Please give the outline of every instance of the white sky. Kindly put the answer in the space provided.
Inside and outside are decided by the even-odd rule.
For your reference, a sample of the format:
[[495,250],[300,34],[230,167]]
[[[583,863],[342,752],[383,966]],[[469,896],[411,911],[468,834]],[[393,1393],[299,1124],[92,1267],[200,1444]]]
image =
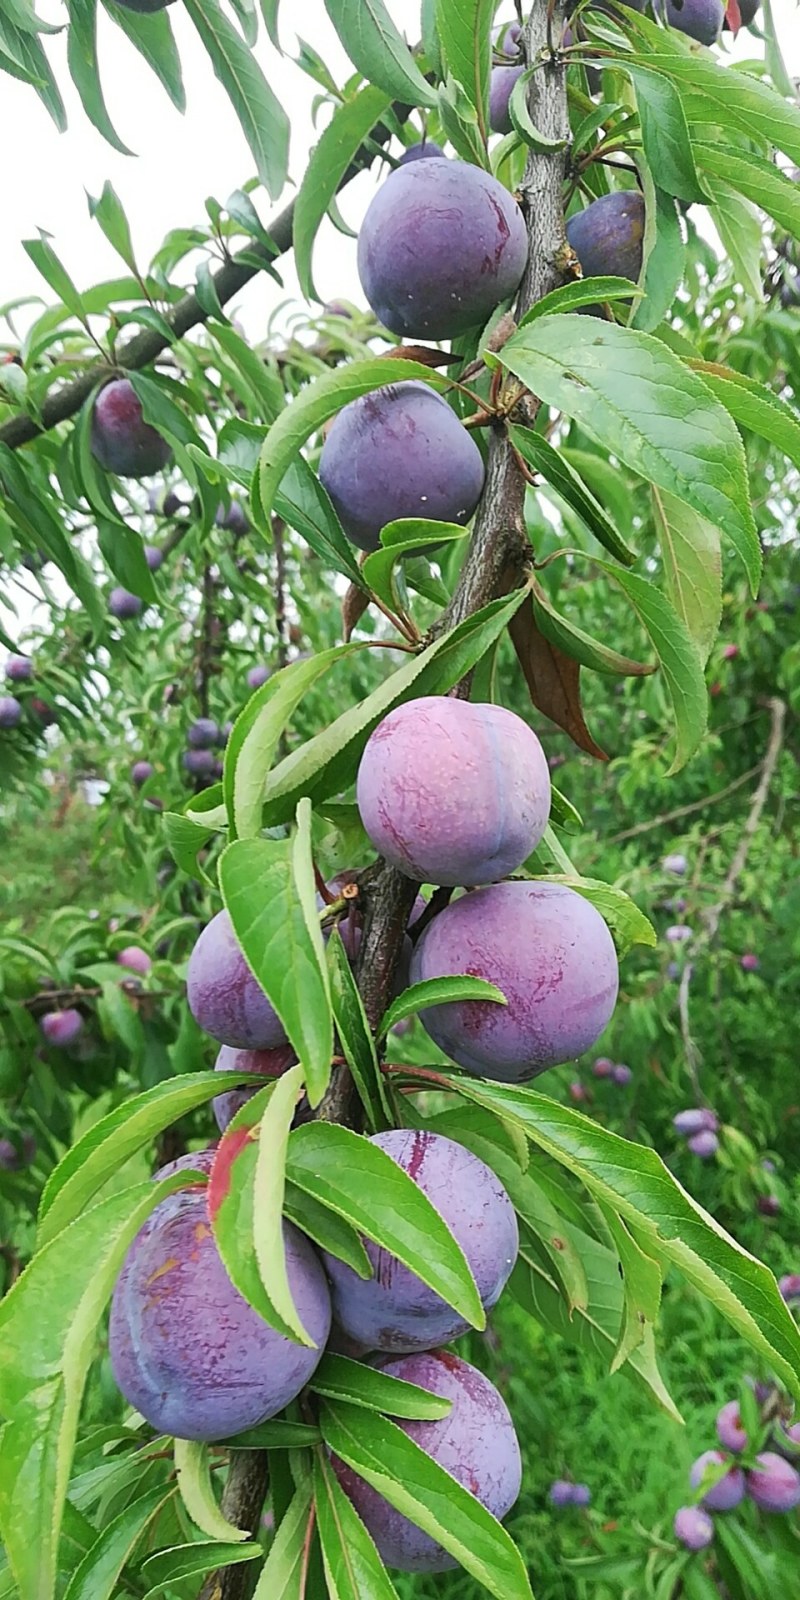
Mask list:
[[[69,130],[59,135],[32,88],[0,73],[0,147],[4,152],[0,195],[4,244],[0,253],[0,303],[29,292],[51,297],[19,243],[43,227],[80,289],[125,270],[88,213],[85,191],[98,196],[106,179],[112,183],[128,215],[137,256],[145,264],[169,229],[204,221],[204,200],[209,194],[221,202],[253,174],[252,161],[238,123],[180,0],[169,11],[182,59],[189,108],[182,118],[134,49],[99,6],[99,56],[106,103],[119,137],[137,154],[134,159],[120,155],[107,144],[87,120],[67,73],[63,36],[45,42],[67,106]],[[318,87],[288,59],[296,50],[297,15],[302,14],[301,34],[323,56],[338,83],[349,69],[321,0],[282,0],[280,23],[284,58],[272,50],[262,28],[256,54],[292,121],[291,175],[297,182],[315,138],[310,109]],[[314,260],[317,289],[326,299],[343,296],[363,303],[355,271],[355,244],[324,223]],[[238,307],[250,338],[262,338],[269,313],[284,297],[272,281],[264,276],[247,288]],[[800,23],[796,0],[772,0],[784,55],[790,71],[800,74]],[[341,207],[348,223],[357,227],[376,180],[365,173],[348,190]],[[387,0],[395,22],[412,42],[419,36],[419,0]],[[743,32],[734,51],[738,59],[760,55],[760,42]],[[59,0],[40,0],[39,13],[54,23],[64,16]],[[279,266],[289,295],[297,296],[297,286],[289,259]],[[254,196],[264,220],[270,216],[268,197],[261,192]],[[506,0],[501,14],[512,14],[511,0]]]

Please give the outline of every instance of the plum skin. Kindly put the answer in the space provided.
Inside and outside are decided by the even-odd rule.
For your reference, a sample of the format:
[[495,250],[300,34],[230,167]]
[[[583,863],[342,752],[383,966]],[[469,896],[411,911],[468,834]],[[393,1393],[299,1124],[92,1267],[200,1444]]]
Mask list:
[[83,1029],[83,1017],[75,1008],[47,1013],[40,1018],[40,1028],[47,1042],[53,1047],[66,1048],[77,1039]]
[[713,1522],[707,1512],[696,1506],[682,1506],[676,1512],[673,1525],[676,1538],[689,1550],[697,1551],[706,1547],[712,1542],[714,1534]]
[[[265,1081],[279,1077],[296,1062],[296,1055],[288,1043],[269,1050],[245,1050],[222,1046],[215,1061],[215,1070],[245,1072],[263,1075]],[[230,1122],[244,1104],[258,1092],[257,1087],[243,1087],[218,1094],[212,1102],[212,1107],[220,1132],[224,1132]]]
[[507,999],[506,1007],[487,1001],[452,1002],[428,1008],[419,1014],[426,1031],[447,1055],[472,1073],[510,1083],[525,1082],[547,1068],[575,1058],[594,1045],[613,1014],[618,991],[618,964],[611,933],[595,908],[578,893],[562,885],[545,882],[510,882],[479,889],[451,903],[428,925],[415,948],[411,970],[412,982],[450,975],[471,975],[496,983]]
[[146,975],[150,972],[152,965],[151,957],[142,948],[135,946],[130,946],[122,949],[116,956],[117,964],[141,975]]
[[283,1026],[251,971],[237,942],[229,915],[224,909],[218,913],[202,931],[190,956],[187,973],[187,996],[189,1007],[199,1027],[220,1043],[239,1049],[258,1050],[273,1049],[287,1042]]
[[132,765],[130,774],[131,779],[135,786],[139,787],[145,784],[154,773],[154,768],[151,763],[145,760],[141,760],[136,762]]
[[[447,159],[445,151],[432,140],[425,139],[404,149],[398,159],[398,166],[401,167],[413,162],[423,159]],[[349,311],[344,314],[350,315]]]
[[738,1401],[734,1400],[725,1404],[718,1413],[716,1421],[717,1434],[721,1444],[725,1449],[738,1453],[747,1447],[748,1435],[742,1423]]
[[661,8],[669,25],[688,36],[705,45],[712,45],[716,40],[720,32],[724,17],[725,7],[722,0],[661,0]]
[[[386,1152],[417,1184],[446,1222],[470,1265],[485,1310],[496,1305],[517,1258],[519,1240],[515,1211],[500,1181],[484,1162],[454,1141],[436,1132],[400,1129],[374,1135],[370,1141]],[[338,1328],[361,1348],[406,1354],[450,1342],[468,1329],[469,1324],[414,1273],[368,1239],[363,1241],[375,1276],[362,1281],[349,1266],[324,1252],[323,1259],[332,1287],[334,1319]]]
[[[157,1206],[132,1243],[113,1293],[108,1346],[115,1380],[123,1395],[157,1431],[192,1440],[213,1440],[235,1434],[278,1413],[300,1392],[321,1358],[330,1328],[330,1300],[323,1270],[309,1241],[290,1223],[283,1224],[289,1282],[301,1320],[316,1347],[301,1347],[270,1328],[235,1289],[220,1258],[208,1219],[205,1189],[194,1185],[167,1197]],[[181,1158],[156,1176],[161,1177],[181,1167],[209,1170],[212,1151]]]
[[800,1504],[800,1473],[781,1456],[769,1451],[756,1456],[757,1467],[747,1472],[746,1479],[747,1494],[763,1510],[778,1514],[790,1511]]
[[0,696],[0,730],[9,730],[18,726],[22,716],[22,706],[19,700],[12,696]]
[[119,476],[139,479],[150,476],[164,468],[171,459],[171,448],[154,427],[145,422],[139,397],[128,379],[114,379],[102,388],[95,401],[91,421],[91,451],[102,468]]
[[465,525],[475,510],[483,488],[485,472],[479,448],[445,401],[424,383],[413,381],[389,385],[360,397],[343,408],[330,429],[320,457],[319,474],[350,540],[363,550],[372,551],[379,547],[381,530],[387,523],[400,518],[416,517]]
[[33,660],[29,657],[15,654],[8,656],[5,665],[5,675],[8,680],[17,682],[30,680],[33,675]]
[[190,727],[187,734],[187,741],[190,747],[196,749],[205,748],[218,742],[220,735],[220,730],[216,721],[206,717],[200,717]]
[[537,736],[520,717],[502,707],[433,696],[409,701],[390,712],[371,734],[364,751],[357,776],[357,802],[366,831],[375,849],[404,874],[418,881],[448,886],[490,884],[518,869],[539,843],[548,821],[551,795],[549,768]]
[[[704,1493],[702,1500],[703,1507],[710,1511],[725,1511],[733,1509],[739,1504],[745,1494],[745,1475],[740,1467],[732,1465],[724,1477]],[[724,1453],[718,1450],[710,1450],[705,1452],[695,1461],[690,1470],[690,1484],[693,1489],[698,1488],[702,1481],[706,1470],[709,1466],[717,1467],[728,1459]]]
[[[440,1350],[406,1356],[381,1367],[389,1375],[416,1384],[453,1402],[448,1417],[435,1421],[398,1419],[396,1425],[501,1521],[518,1498],[521,1481],[521,1458],[513,1423],[502,1396],[483,1374],[450,1352]],[[335,1456],[332,1462],[340,1482],[373,1539],[386,1566],[409,1572],[441,1572],[456,1566],[457,1562],[430,1536],[393,1508],[381,1495]]]
[[392,332],[416,339],[446,339],[485,323],[498,306],[516,291],[524,272],[529,247],[523,216],[513,196],[491,175],[468,163],[431,158],[416,160],[392,172],[372,200],[360,229],[357,257],[360,282],[374,315]]
[[110,592],[108,605],[111,615],[120,620],[129,620],[139,616],[143,609],[143,603],[141,599],[121,586],[116,586]]
[[619,276],[637,282],[642,268],[645,209],[643,196],[638,189],[613,192],[601,197],[570,217],[565,226],[568,242],[578,258],[584,277]]

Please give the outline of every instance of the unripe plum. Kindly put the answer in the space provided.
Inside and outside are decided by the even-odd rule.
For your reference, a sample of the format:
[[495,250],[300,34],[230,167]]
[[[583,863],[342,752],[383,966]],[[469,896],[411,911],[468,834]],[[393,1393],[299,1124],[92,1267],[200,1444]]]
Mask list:
[[779,1279],[778,1284],[779,1290],[784,1300],[788,1303],[794,1300],[800,1300],[800,1273],[791,1273],[783,1276]]
[[[732,1509],[739,1504],[745,1494],[745,1475],[740,1467],[732,1465],[724,1477],[703,1495],[702,1505],[709,1511],[724,1511]],[[722,1451],[710,1450],[705,1452],[695,1461],[690,1470],[690,1484],[693,1489],[697,1489],[701,1483],[708,1468],[720,1466],[728,1459]]]
[[[435,1206],[461,1247],[474,1276],[482,1304],[487,1311],[496,1304],[516,1261],[519,1240],[515,1213],[504,1187],[487,1165],[460,1144],[436,1132],[398,1129],[374,1135],[371,1140],[401,1167]],[[346,1264],[323,1252],[323,1258],[332,1286],[334,1320],[342,1332],[365,1348],[390,1352],[411,1352],[450,1342],[467,1330],[469,1324],[424,1282],[388,1252],[366,1239],[364,1243],[375,1275],[364,1281]]]
[[31,680],[33,673],[33,662],[31,658],[16,654],[8,655],[5,665],[5,674],[7,679],[18,682]]
[[738,1401],[734,1400],[725,1404],[718,1413],[716,1421],[716,1429],[720,1443],[726,1449],[737,1453],[746,1448],[748,1440],[747,1432],[743,1425]]
[[697,1551],[707,1547],[713,1541],[714,1531],[712,1519],[702,1508],[695,1506],[683,1506],[676,1512],[673,1525],[676,1538],[689,1550]]
[[716,1132],[718,1125],[717,1114],[704,1108],[691,1108],[678,1113],[673,1118],[673,1125],[678,1133],[685,1135],[691,1135],[704,1131]]
[[22,716],[22,704],[13,696],[0,696],[0,729],[9,730],[18,726]]
[[584,277],[617,276],[638,281],[642,266],[645,219],[644,198],[638,189],[614,191],[597,199],[571,217],[565,226],[568,242],[578,258]]
[[247,683],[249,688],[254,691],[261,687],[272,675],[272,670],[268,665],[259,664],[250,669],[247,674]]
[[330,496],[349,539],[361,549],[371,551],[379,548],[381,528],[395,519],[414,517],[465,525],[478,505],[486,473],[478,446],[444,399],[426,384],[414,381],[388,385],[358,398],[340,410],[326,438],[319,464],[319,478]]
[[141,975],[148,974],[152,966],[152,959],[142,948],[133,946],[123,948],[117,955],[116,960],[118,964]]
[[[259,1074],[266,1080],[275,1079],[282,1075],[297,1059],[290,1044],[284,1044],[273,1049],[261,1050],[245,1050],[223,1046],[218,1053],[215,1065],[216,1071],[234,1071]],[[213,1098],[212,1107],[220,1131],[224,1132],[230,1122],[244,1104],[259,1092],[256,1086],[244,1087],[226,1091]]]
[[[448,1417],[434,1421],[397,1419],[397,1424],[412,1440],[472,1494],[498,1519],[503,1519],[518,1498],[521,1481],[521,1458],[513,1423],[502,1396],[482,1373],[446,1350],[407,1356],[382,1367],[386,1374],[417,1385],[452,1402]],[[438,1572],[458,1564],[429,1534],[418,1528],[345,1464],[334,1457],[334,1466],[341,1484],[372,1537],[386,1566],[409,1572]]]
[[780,1455],[767,1451],[756,1456],[757,1467],[747,1472],[746,1479],[747,1494],[763,1510],[774,1513],[785,1513],[800,1505],[800,1473]]
[[191,748],[205,748],[218,742],[220,730],[216,721],[202,716],[194,722],[190,727],[187,734],[187,741]]
[[668,24],[688,36],[705,45],[712,45],[717,39],[721,29],[725,11],[723,0],[665,0],[664,13]]
[[500,303],[518,288],[527,261],[528,241],[522,213],[512,195],[491,174],[469,163],[437,159],[417,160],[393,171],[370,203],[358,239],[358,270],[365,296],[378,319],[393,332],[414,339],[446,339],[485,323]]
[[144,551],[145,559],[148,567],[151,571],[155,571],[159,570],[163,563],[164,557],[164,552],[158,547],[151,545],[144,545]]
[[545,882],[509,882],[477,890],[450,904],[427,927],[415,948],[411,970],[412,982],[458,974],[480,977],[494,983],[505,994],[507,1005],[471,1000],[432,1006],[420,1014],[427,1032],[451,1059],[474,1073],[507,1082],[524,1082],[548,1067],[570,1060],[592,1047],[611,1018],[618,994],[618,963],[611,934],[597,910],[579,894],[563,885]]
[[702,1159],[708,1159],[717,1153],[719,1146],[719,1141],[716,1133],[707,1128],[692,1136],[687,1141],[687,1147],[695,1155]]
[[[219,1255],[208,1219],[205,1189],[194,1186],[170,1195],[157,1206],[132,1243],[113,1294],[108,1346],[115,1380],[123,1395],[157,1431],[192,1440],[213,1440],[232,1435],[272,1417],[297,1396],[319,1362],[330,1329],[330,1301],[323,1270],[309,1241],[291,1223],[283,1223],[289,1285],[300,1318],[316,1348],[302,1347],[272,1329],[235,1289]],[[202,1152],[164,1169],[164,1174],[180,1166],[208,1169],[208,1157]]]
[[212,750],[202,749],[190,749],[183,753],[182,762],[184,768],[191,776],[200,777],[210,777],[214,775],[216,763],[216,758]]
[[432,140],[427,138],[406,148],[398,158],[398,166],[402,167],[410,163],[423,159],[447,159],[445,151]]
[[151,763],[145,760],[141,760],[134,763],[131,768],[131,779],[135,786],[139,787],[144,785],[154,773],[154,768]]
[[119,620],[129,620],[139,616],[143,609],[143,600],[120,585],[112,589],[109,596],[108,606],[111,615]]
[[11,1172],[20,1170],[30,1165],[36,1155],[37,1143],[35,1136],[29,1132],[17,1136],[16,1142],[8,1138],[0,1138],[0,1170]]
[[551,793],[548,765],[537,736],[520,717],[502,707],[442,697],[422,697],[394,708],[373,731],[364,751],[357,776],[357,802],[370,842],[391,864],[416,881],[449,886],[490,884],[518,869],[540,841],[547,825]]
[[40,1028],[47,1042],[53,1047],[66,1048],[75,1041],[83,1030],[83,1018],[75,1008],[61,1011],[47,1013],[40,1018]]
[[200,1028],[221,1043],[238,1049],[259,1050],[273,1049],[287,1042],[283,1026],[251,971],[239,946],[227,911],[220,911],[201,932],[190,957],[187,972],[187,997],[190,1010]]
[[[119,476],[141,479],[162,470],[169,462],[171,455],[170,447],[157,430],[144,420],[141,403],[131,383],[126,379],[116,379],[107,384],[95,399],[91,425],[91,450],[101,466]],[[141,10],[149,8],[140,1]]]

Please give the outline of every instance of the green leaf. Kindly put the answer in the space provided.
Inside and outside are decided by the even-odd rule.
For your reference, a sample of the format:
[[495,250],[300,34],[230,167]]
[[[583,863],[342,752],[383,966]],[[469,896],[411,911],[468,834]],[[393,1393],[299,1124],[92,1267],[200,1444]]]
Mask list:
[[313,804],[339,792],[353,781],[363,749],[373,728],[394,706],[414,697],[445,692],[473,668],[500,635],[524,599],[527,591],[520,589],[507,598],[494,601],[414,656],[360,703],[344,712],[331,724],[286,757],[271,772],[267,786],[264,820],[267,826],[286,821],[301,794],[309,797]]
[[675,199],[656,185],[645,162],[640,160],[639,169],[645,200],[645,229],[643,245],[644,265],[640,280],[645,296],[633,309],[630,325],[649,333],[660,326],[666,316],[684,277],[686,265],[686,249]]
[[335,1027],[354,1083],[365,1110],[370,1131],[380,1131],[392,1125],[392,1118],[384,1087],[374,1042],[361,998],[340,933],[335,928],[328,939],[327,960]]
[[318,1428],[312,1425],[288,1421],[281,1419],[271,1420],[244,1431],[231,1438],[220,1441],[221,1447],[232,1449],[277,1450],[299,1450],[318,1443],[321,1437]]
[[381,548],[368,555],[361,569],[361,580],[390,608],[402,613],[405,607],[395,581],[395,566],[405,556],[429,551],[439,545],[446,547],[467,537],[467,530],[459,525],[414,518],[399,519],[384,526],[380,534]]
[[741,155],[731,150],[730,145],[705,144],[695,140],[694,148],[698,162],[704,170],[729,184],[749,201],[765,211],[794,237],[800,236],[800,197],[796,183],[784,175],[773,163],[754,154],[751,149]]
[[399,1426],[387,1419],[340,1401],[323,1405],[321,1420],[326,1444],[394,1507],[438,1542],[497,1600],[532,1600],[532,1593],[522,1559],[508,1534],[484,1506],[411,1439]]
[[174,1443],[174,1458],[178,1489],[186,1511],[193,1523],[210,1539],[233,1541],[247,1540],[250,1536],[247,1530],[239,1529],[224,1516],[217,1502],[212,1483],[208,1444],[175,1438]]
[[501,362],[547,403],[564,411],[641,476],[685,501],[726,533],[743,561],[753,592],[757,589],[761,566],[761,552],[750,503],[744,452],[730,417],[702,383],[670,350],[650,335],[604,322],[585,327],[586,319],[552,315],[514,334],[500,353]]
[[330,1077],[333,1035],[329,988],[322,936],[316,907],[310,837],[310,803],[301,800],[298,807],[298,827],[293,839],[238,840],[228,846],[219,860],[219,879],[223,898],[248,965],[273,1006],[305,1071],[308,1096],[314,1107],[322,1100]]
[[554,139],[543,134],[534,124],[528,108],[528,92],[535,73],[539,67],[528,67],[514,83],[508,106],[510,119],[514,129],[527,147],[537,153],[548,154],[563,150],[567,143],[566,139],[559,138]]
[[697,649],[702,665],[706,663],[718,631],[722,609],[722,578],[719,530],[675,497],[653,487],[652,492],[655,525],[661,551],[666,594],[675,611],[682,620]]
[[191,482],[197,482],[197,474],[188,451],[188,445],[199,446],[201,442],[199,434],[188,417],[175,401],[164,382],[160,382],[140,371],[129,370],[128,377],[141,403],[145,421],[153,425],[168,441],[174,450],[179,464]]
[[468,1146],[495,1171],[505,1188],[522,1224],[520,1248],[524,1258],[528,1259],[527,1241],[529,1231],[535,1235],[561,1287],[571,1314],[574,1310],[587,1311],[589,1291],[582,1259],[567,1230],[564,1219],[532,1171],[521,1171],[517,1161],[473,1138]]
[[641,1345],[648,1329],[653,1330],[658,1315],[661,1297],[662,1277],[660,1266],[640,1248],[627,1226],[611,1207],[598,1199],[597,1203],[617,1257],[623,1284],[623,1311],[619,1335],[610,1370],[613,1374],[629,1359],[633,1351]]
[[7,51],[21,66],[21,72],[34,88],[59,131],[63,133],[67,124],[66,113],[56,81],[39,38],[34,34],[15,25],[10,16],[0,16],[0,66],[7,71],[12,71],[5,58]]
[[352,1503],[341,1487],[329,1462],[322,1453],[317,1453],[314,1462],[314,1494],[317,1528],[320,1540],[328,1593],[332,1600],[397,1600],[397,1592],[372,1540]]
[[680,95],[669,79],[644,68],[626,65],[625,69],[634,87],[639,115],[645,156],[651,171],[656,176],[661,190],[684,201],[706,203],[706,197],[696,169],[687,121]]
[[147,562],[140,533],[134,528],[117,521],[111,523],[98,513],[97,524],[98,544],[110,571],[125,588],[139,597],[147,604],[158,601],[158,590]]
[[[520,328],[527,326],[543,316],[558,313],[574,312],[585,306],[595,305],[599,302],[631,301],[637,298],[637,291],[631,279],[613,276],[581,278],[551,291],[529,309],[519,323]],[[541,435],[534,435],[538,440]]]
[[289,1140],[286,1176],[319,1201],[330,1207],[383,1249],[389,1251],[456,1310],[472,1326],[483,1329],[486,1319],[472,1275],[461,1249],[437,1210],[404,1170],[375,1143],[334,1123],[310,1123],[294,1130]]
[[319,1247],[350,1266],[357,1276],[366,1279],[372,1276],[372,1268],[363,1243],[355,1229],[341,1217],[290,1181],[286,1185],[284,1207],[285,1215],[313,1240]]
[[189,876],[209,882],[207,875],[198,862],[198,854],[205,846],[215,831],[215,825],[205,825],[181,813],[165,812],[162,819],[168,847],[177,865]]
[[445,71],[442,77],[449,73],[461,87],[475,113],[481,138],[485,146],[489,130],[489,87],[491,71],[491,43],[490,30],[495,8],[494,0],[436,0],[435,27]]
[[302,536],[317,555],[359,587],[363,587],[361,572],[327,493],[307,462],[297,454],[285,474],[274,496],[274,508],[277,514]]
[[7,1420],[0,1438],[0,1531],[23,1600],[51,1600],[56,1584],[58,1542],[86,1375],[96,1353],[98,1325],[129,1246],[142,1224],[161,1200],[186,1183],[186,1173],[178,1173],[158,1183],[150,1181],[120,1192],[82,1215],[36,1255],[0,1304],[0,1410]]
[[336,109],[332,119],[311,153],[302,182],[294,203],[293,237],[296,267],[302,293],[308,299],[319,299],[312,278],[312,251],[317,232],[348,168],[367,135],[388,109],[392,95],[369,85]]
[[277,200],[284,186],[288,170],[289,140],[289,123],[287,115],[264,77],[255,57],[220,7],[217,0],[185,0],[185,6],[209,55],[215,75],[228,93],[255,162],[258,175],[272,200]]
[[393,1001],[381,1020],[378,1032],[381,1038],[400,1021],[434,1004],[470,1000],[495,1003],[504,1006],[509,1002],[499,988],[486,980],[476,977],[455,975],[425,980],[414,984]]
[[705,183],[713,202],[708,209],[719,234],[724,249],[743,288],[756,302],[762,303],[764,294],[762,270],[764,246],[761,220],[755,208],[730,185],[710,175],[706,175]]
[[304,1080],[304,1068],[300,1064],[288,1071],[277,1081],[262,1118],[253,1194],[255,1252],[261,1278],[271,1303],[298,1343],[313,1347],[313,1342],[302,1323],[294,1303],[288,1277],[283,1232],[283,1208],[285,1181],[285,1166],[289,1135],[298,1099]]
[[87,197],[90,216],[97,220],[105,236],[133,274],[137,275],[137,268],[129,226],[123,207],[111,183],[107,180],[104,184],[100,199],[95,199],[87,193]]
[[307,1562],[306,1548],[309,1531],[313,1526],[312,1488],[310,1475],[298,1487],[280,1523],[252,1600],[305,1600],[305,1573]]
[[159,79],[171,101],[181,113],[186,109],[186,97],[182,78],[180,57],[175,42],[170,20],[165,10],[149,14],[137,13],[110,0],[102,0],[106,10],[113,20],[122,30]]
[[50,1175],[43,1192],[39,1210],[37,1242],[39,1249],[50,1243],[60,1231],[83,1214],[96,1195],[127,1161],[165,1129],[221,1092],[248,1083],[263,1084],[263,1079],[250,1075],[209,1071],[192,1073],[165,1081],[117,1106],[92,1126],[75,1142]]
[[772,1273],[739,1245],[680,1186],[654,1150],[632,1144],[570,1108],[564,1107],[530,1089],[515,1089],[465,1077],[454,1078],[459,1093],[516,1122],[531,1141],[577,1176],[593,1195],[609,1204],[622,1218],[633,1224],[643,1249],[650,1241],[654,1254],[670,1261],[715,1305],[745,1339],[770,1362],[792,1393],[800,1397],[800,1332],[780,1296]]
[[245,381],[254,406],[264,420],[271,422],[284,405],[282,388],[274,373],[261,356],[251,349],[230,324],[211,321],[207,330],[233,363]]
[[41,230],[39,240],[23,240],[23,248],[44,279],[71,313],[81,321],[85,321],[85,314],[80,295],[75,285],[50,244],[48,235]]
[[277,50],[281,50],[278,32],[278,18],[279,0],[260,0],[261,8],[269,38]]
[[554,448],[543,436],[521,426],[511,425],[508,431],[513,444],[530,466],[545,479],[580,517],[600,544],[626,566],[636,561],[636,556],[619,534],[613,521],[563,453]]
[[132,1502],[110,1521],[93,1543],[73,1573],[64,1595],[64,1600],[112,1600],[123,1570],[143,1535],[160,1510],[169,1503],[173,1492],[160,1484]]
[[565,654],[589,668],[602,673],[626,676],[646,676],[655,670],[654,664],[642,664],[621,655],[609,646],[593,638],[554,608],[545,590],[537,581],[532,588],[534,618],[541,634]]
[[698,360],[689,363],[733,417],[737,424],[772,443],[800,470],[800,422],[795,408],[758,381],[723,365]]
[[420,72],[408,47],[395,26],[382,0],[362,0],[354,7],[349,0],[325,0],[325,8],[344,48],[353,64],[369,83],[382,90],[393,100],[414,106],[434,107],[435,95]]
[[418,1386],[375,1369],[362,1362],[326,1352],[309,1385],[314,1391],[331,1399],[342,1399],[352,1404],[396,1417],[433,1420],[444,1418],[450,1413],[452,1403]]
[[14,452],[4,445],[0,449],[0,480],[4,489],[6,510],[30,541],[28,549],[44,548],[63,574],[69,586],[80,601],[94,630],[99,633],[106,625],[107,617],[102,595],[98,589],[97,581],[88,564],[69,540],[51,508],[51,502],[37,494],[28,474]]
[[81,99],[86,115],[110,145],[124,155],[133,154],[118,137],[110,121],[100,85],[96,41],[96,14],[97,0],[66,0],[70,23],[67,36],[67,57],[70,74]]
[[156,1600],[157,1596],[170,1593],[181,1580],[193,1577],[200,1577],[219,1569],[258,1559],[263,1555],[262,1546],[255,1544],[246,1546],[215,1541],[198,1541],[191,1544],[173,1547],[148,1557],[143,1563],[141,1569],[141,1580],[148,1585],[144,1600]]

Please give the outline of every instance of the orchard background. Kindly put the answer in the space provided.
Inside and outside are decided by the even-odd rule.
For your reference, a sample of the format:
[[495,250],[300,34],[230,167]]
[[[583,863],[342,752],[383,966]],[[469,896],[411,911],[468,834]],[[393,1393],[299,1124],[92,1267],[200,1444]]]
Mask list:
[[795,6],[692,0],[667,12],[446,0],[327,0],[298,14],[289,0],[179,0],[167,9],[0,0],[5,146],[5,244],[0,270],[0,832],[0,1417],[0,1595],[30,1600],[168,1596],[170,1600],[411,1600],[411,1596],[769,1600],[798,1586],[800,1263],[797,823],[800,120]]

